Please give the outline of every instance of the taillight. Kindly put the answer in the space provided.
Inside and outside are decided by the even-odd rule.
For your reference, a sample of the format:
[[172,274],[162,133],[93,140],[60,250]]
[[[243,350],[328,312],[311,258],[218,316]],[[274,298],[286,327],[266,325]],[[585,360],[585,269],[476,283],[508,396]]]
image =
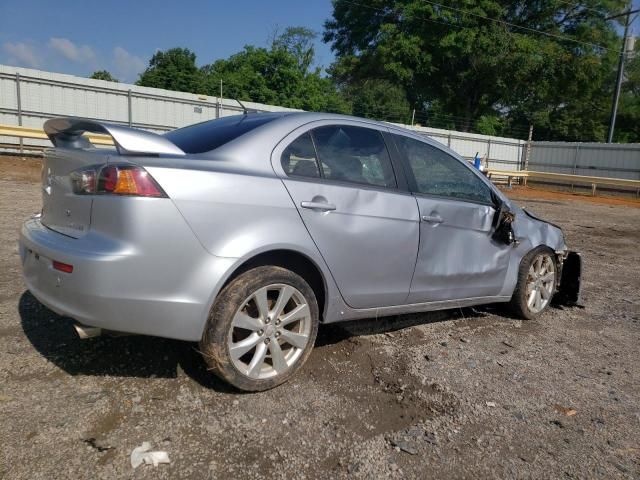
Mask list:
[[73,189],[76,194],[104,194],[151,197],[166,197],[166,194],[150,175],[147,171],[140,167],[131,165],[108,165],[96,170],[91,169],[73,172],[71,176]]
[[52,264],[53,268],[60,271],[67,273],[72,273],[73,271],[73,265],[62,263],[64,262],[53,261]]

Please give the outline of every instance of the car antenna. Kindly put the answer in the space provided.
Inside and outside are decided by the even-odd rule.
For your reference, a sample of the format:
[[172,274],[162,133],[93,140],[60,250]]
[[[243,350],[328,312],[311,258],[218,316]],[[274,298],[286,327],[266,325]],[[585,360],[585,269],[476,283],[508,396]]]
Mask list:
[[236,98],[235,101],[242,107],[243,111],[243,115],[247,115],[249,113],[247,109],[244,105],[240,100]]

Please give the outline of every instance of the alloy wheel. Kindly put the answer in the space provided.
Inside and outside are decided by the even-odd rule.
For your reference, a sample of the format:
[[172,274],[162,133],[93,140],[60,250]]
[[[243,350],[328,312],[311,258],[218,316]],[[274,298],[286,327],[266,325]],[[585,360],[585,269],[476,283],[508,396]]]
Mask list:
[[227,345],[232,363],[237,370],[251,379],[266,379],[281,374],[289,369],[299,360],[309,341],[312,325],[311,315],[308,303],[302,293],[291,285],[281,284],[274,284],[260,288],[248,297],[234,315],[228,337]]
[[549,303],[553,295],[553,291],[555,287],[556,267],[553,259],[549,253],[541,253],[534,258],[529,269],[526,286],[526,295],[527,305],[530,311],[535,314],[541,312]]

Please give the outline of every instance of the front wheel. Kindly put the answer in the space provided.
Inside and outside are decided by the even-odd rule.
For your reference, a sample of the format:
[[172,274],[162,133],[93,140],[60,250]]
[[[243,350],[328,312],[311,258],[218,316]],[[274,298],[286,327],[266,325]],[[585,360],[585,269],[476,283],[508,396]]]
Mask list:
[[200,346],[205,361],[214,373],[239,389],[247,391],[260,391],[270,389],[288,380],[305,362],[313,347],[318,330],[319,312],[314,292],[305,280],[295,273],[280,267],[264,266],[252,269],[240,275],[227,285],[218,296],[210,314]]
[[531,319],[538,316],[547,309],[556,290],[557,278],[557,269],[553,251],[546,247],[538,247],[527,254],[521,261],[517,283],[511,301],[512,310],[518,315],[526,319]]

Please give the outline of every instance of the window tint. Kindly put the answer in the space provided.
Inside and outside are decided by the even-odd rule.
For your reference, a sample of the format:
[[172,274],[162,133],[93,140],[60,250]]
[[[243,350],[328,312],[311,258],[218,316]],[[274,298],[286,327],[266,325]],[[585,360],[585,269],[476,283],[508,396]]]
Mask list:
[[322,170],[326,179],[388,187],[395,187],[396,183],[389,156],[382,136],[379,131],[366,128],[347,126],[327,126],[312,130]]
[[306,133],[298,138],[287,147],[282,154],[281,159],[282,166],[286,174],[291,176],[314,177],[320,177],[315,150],[311,137],[309,133]]
[[401,153],[407,160],[416,181],[417,192],[421,193],[491,204],[492,197],[490,188],[469,169],[458,160],[440,149],[414,139],[397,135],[393,135]]
[[215,149],[235,139],[248,132],[282,116],[281,114],[270,114],[265,113],[259,114],[236,115],[200,123],[185,127],[166,133],[164,136],[186,153],[191,154],[204,153]]

